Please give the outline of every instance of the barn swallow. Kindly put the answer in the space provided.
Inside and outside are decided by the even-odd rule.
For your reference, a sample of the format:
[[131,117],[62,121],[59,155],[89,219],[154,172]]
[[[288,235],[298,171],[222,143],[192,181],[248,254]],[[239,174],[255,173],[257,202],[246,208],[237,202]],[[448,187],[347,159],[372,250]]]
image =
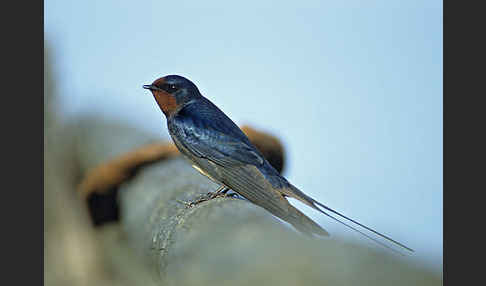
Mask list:
[[314,209],[356,231],[385,247],[390,248],[374,238],[334,217],[330,213],[337,215],[409,251],[414,250],[330,208],[308,196],[290,183],[274,169],[236,124],[215,105],[201,94],[195,84],[183,77],[176,75],[169,75],[156,80],[151,84],[142,87],[151,91],[157,103],[167,119],[168,130],[173,141],[181,153],[187,157],[195,169],[221,186],[216,192],[224,192],[231,189],[251,202],[265,209],[277,217],[289,223],[301,232],[312,235],[329,236],[328,232],[289,203],[287,197],[295,198]]

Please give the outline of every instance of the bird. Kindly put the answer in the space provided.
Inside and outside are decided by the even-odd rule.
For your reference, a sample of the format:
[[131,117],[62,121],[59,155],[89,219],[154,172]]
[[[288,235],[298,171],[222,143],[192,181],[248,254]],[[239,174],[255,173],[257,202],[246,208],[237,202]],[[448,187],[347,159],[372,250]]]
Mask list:
[[[196,85],[187,78],[177,75],[167,75],[157,79],[142,88],[149,90],[166,118],[169,133],[178,150],[185,156],[196,170],[220,186],[215,193],[224,193],[231,189],[252,203],[261,207],[277,217],[290,224],[299,231],[310,236],[329,236],[328,232],[288,202],[287,198],[294,198],[325,215],[363,235],[383,246],[393,250],[392,248],[373,237],[371,233],[380,237],[395,245],[412,252],[411,248],[354,220],[315,200],[301,191],[280,174],[264,157],[243,132],[230,118],[213,103],[201,94]],[[345,219],[347,223],[334,217],[331,213]],[[355,223],[354,227],[348,223]],[[370,235],[363,231],[370,231]]]

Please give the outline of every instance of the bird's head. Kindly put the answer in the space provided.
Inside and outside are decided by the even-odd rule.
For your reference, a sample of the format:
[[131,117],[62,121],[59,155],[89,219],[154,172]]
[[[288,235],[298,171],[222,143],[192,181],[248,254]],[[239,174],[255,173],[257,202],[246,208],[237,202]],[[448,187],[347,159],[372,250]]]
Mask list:
[[167,75],[169,76],[162,77],[156,80],[151,85],[144,85],[143,88],[150,90],[159,106],[166,116],[167,117],[171,116],[179,110],[186,104],[192,100],[201,96],[196,85],[189,80],[181,76],[175,75]]

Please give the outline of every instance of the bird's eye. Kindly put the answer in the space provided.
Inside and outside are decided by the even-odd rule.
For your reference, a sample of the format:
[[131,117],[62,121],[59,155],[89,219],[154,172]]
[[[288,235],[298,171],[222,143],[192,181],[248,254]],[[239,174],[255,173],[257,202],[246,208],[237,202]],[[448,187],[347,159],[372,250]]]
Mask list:
[[163,88],[166,92],[171,93],[172,93],[178,90],[178,87],[176,85],[172,84],[167,84],[163,86]]

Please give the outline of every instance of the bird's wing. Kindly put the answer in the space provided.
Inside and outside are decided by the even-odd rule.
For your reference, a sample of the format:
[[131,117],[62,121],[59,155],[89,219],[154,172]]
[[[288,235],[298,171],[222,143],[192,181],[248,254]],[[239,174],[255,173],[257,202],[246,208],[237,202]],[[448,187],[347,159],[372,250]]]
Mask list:
[[[173,117],[169,126],[172,136],[177,136],[177,142],[194,155],[200,158],[206,159],[220,166],[217,170],[221,177],[216,179],[252,202],[264,208],[280,218],[290,223],[303,232],[314,233],[321,235],[329,234],[317,224],[288,203],[281,191],[275,188],[262,173],[260,169],[266,162],[264,158],[249,141],[242,131],[221,111],[214,105],[205,102],[205,104],[189,105],[179,111],[178,115]],[[275,175],[279,175],[275,170]]]
[[205,105],[199,105],[197,110],[193,110],[194,107],[190,105],[179,112],[179,114],[173,118],[170,126],[172,134],[176,134],[181,144],[196,156],[201,158],[205,158],[221,166],[251,165],[260,166],[264,164],[264,158],[249,141],[247,137],[243,133],[230,119],[219,110],[210,110],[206,113]]

